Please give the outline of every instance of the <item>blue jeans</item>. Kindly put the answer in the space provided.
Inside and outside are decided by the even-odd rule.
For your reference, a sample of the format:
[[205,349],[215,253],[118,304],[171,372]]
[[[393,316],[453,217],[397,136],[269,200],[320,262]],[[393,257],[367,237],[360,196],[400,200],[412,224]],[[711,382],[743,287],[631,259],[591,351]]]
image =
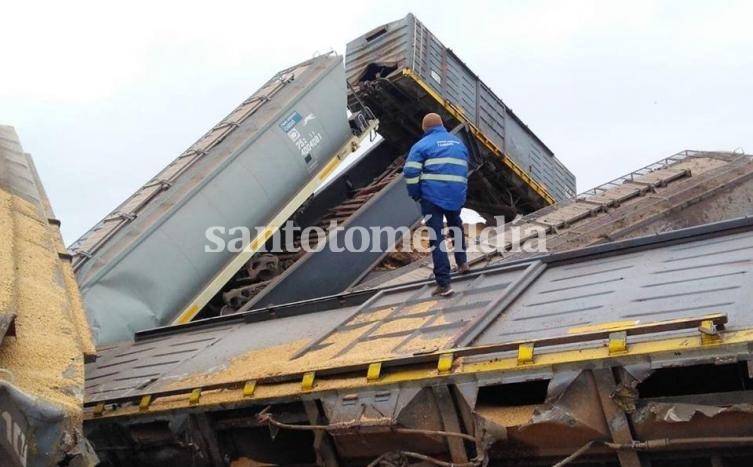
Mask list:
[[460,211],[448,211],[425,200],[421,200],[422,215],[426,218],[426,225],[429,229],[430,239],[429,243],[432,250],[432,256],[435,279],[438,285],[445,286],[450,284],[450,264],[445,245],[443,232],[444,226],[444,218],[446,218],[450,233],[450,237],[454,239],[454,257],[458,266],[467,262],[466,245]]

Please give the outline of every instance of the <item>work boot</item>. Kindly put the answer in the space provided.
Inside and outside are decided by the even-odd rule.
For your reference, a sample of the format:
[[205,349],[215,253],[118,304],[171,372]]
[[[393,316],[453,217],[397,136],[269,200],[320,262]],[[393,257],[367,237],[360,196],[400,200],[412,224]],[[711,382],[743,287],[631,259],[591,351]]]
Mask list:
[[448,297],[452,295],[454,292],[449,284],[447,285],[437,285],[437,287],[432,291],[431,295],[434,296]]
[[471,272],[471,270],[469,265],[467,262],[460,265],[457,268],[457,273],[461,275],[465,275]]

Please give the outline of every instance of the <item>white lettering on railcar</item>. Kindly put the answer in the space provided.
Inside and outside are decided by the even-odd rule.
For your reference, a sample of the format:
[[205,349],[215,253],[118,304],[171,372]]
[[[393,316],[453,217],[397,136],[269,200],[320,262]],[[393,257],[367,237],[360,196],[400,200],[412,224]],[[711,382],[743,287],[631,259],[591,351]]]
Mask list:
[[27,457],[28,447],[26,441],[26,437],[21,428],[12,418],[11,414],[4,410],[1,415],[5,423],[5,430],[8,443],[12,448],[20,464],[25,467],[27,464]]
[[312,131],[305,137],[300,137],[295,143],[301,154],[301,155],[306,156],[310,154],[312,150],[318,146],[321,142],[323,138],[320,132]]

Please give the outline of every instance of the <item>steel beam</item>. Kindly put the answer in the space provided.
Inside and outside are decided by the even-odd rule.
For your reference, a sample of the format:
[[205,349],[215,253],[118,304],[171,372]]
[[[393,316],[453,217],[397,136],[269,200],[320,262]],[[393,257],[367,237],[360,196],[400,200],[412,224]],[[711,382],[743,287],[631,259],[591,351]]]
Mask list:
[[[462,432],[456,408],[449,390],[447,386],[432,386],[434,397],[438,406],[444,427],[444,431],[455,433],[460,433]],[[460,464],[468,462],[468,457],[463,440],[457,437],[447,436],[447,442],[452,461],[454,463]]]
[[[614,401],[611,396],[616,391],[616,383],[610,367],[605,369],[600,369],[592,370],[593,375],[596,385],[601,405],[613,442],[621,444],[629,444],[634,441],[628,419],[625,413]],[[642,467],[641,461],[637,452],[632,450],[618,450],[617,454],[621,467]]]
[[[317,430],[312,433],[314,433],[314,447],[317,458],[317,465],[324,467],[338,467],[338,463],[335,449],[327,432]],[[303,402],[304,408],[310,424],[317,425],[322,421],[322,416],[316,401],[307,400]]]
[[212,467],[223,467],[226,465],[219,447],[219,443],[215,432],[207,415],[203,413],[197,413],[190,416],[190,424],[199,434],[199,441],[201,446],[205,452]]

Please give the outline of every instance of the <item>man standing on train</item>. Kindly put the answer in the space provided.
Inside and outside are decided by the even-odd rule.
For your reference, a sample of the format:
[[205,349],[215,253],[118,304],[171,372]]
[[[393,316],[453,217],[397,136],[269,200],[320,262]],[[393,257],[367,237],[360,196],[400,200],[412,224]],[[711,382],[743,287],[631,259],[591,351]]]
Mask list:
[[435,280],[437,285],[431,295],[446,297],[452,295],[450,264],[443,232],[445,217],[454,245],[454,256],[459,274],[467,274],[470,270],[467,260],[465,238],[460,214],[466,200],[468,168],[468,150],[459,138],[446,130],[440,116],[435,113],[429,113],[422,120],[423,137],[411,148],[403,170],[405,180],[410,197],[419,202],[429,231]]

